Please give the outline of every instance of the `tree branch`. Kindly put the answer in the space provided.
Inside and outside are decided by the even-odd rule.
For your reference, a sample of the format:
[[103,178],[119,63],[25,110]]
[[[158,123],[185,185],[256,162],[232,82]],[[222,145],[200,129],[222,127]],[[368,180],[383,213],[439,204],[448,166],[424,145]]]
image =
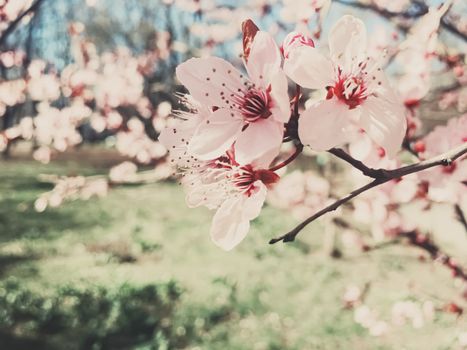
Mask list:
[[354,158],[343,150],[338,148],[331,148],[328,152],[345,161],[362,172],[365,175],[374,179],[385,176],[384,172],[387,171],[384,169],[378,169],[370,168],[360,161]]
[[457,218],[459,221],[463,226],[466,232],[467,232],[467,220],[465,215],[460,205],[458,204],[457,203],[454,207]]
[[327,213],[335,210],[345,203],[364,192],[385,183],[398,178],[430,168],[441,165],[448,166],[454,161],[467,153],[467,143],[466,143],[441,155],[413,164],[392,170],[384,170],[380,175],[371,182],[351,192],[351,193],[319,211],[308,218],[298,225],[291,231],[277,238],[274,238],[269,241],[270,244],[274,244],[280,241],[287,242],[294,241],[299,232],[310,223]]
[[452,276],[467,281],[467,270],[458,265],[458,263],[450,256],[442,251],[440,247],[427,235],[421,233],[415,230],[416,231],[403,232],[399,233],[394,239],[377,244],[373,246],[367,247],[366,251],[371,251],[383,248],[389,245],[401,243],[402,239],[407,239],[410,245],[421,249],[428,253],[431,259],[436,262],[440,262],[444,266],[451,270]]
[[[424,3],[420,1],[412,1],[412,8],[410,8],[406,11],[402,12],[393,12],[377,6],[373,4],[369,3],[361,3],[357,1],[333,0],[335,2],[343,5],[370,11],[376,13],[389,20],[398,17],[406,19],[415,19],[420,17],[428,13],[429,7]],[[451,33],[459,37],[464,40],[467,40],[467,35],[458,28],[452,23],[446,20],[443,15],[440,25],[442,27]],[[399,29],[407,32],[407,28],[402,28],[399,25]]]
[[447,254],[441,251],[441,249],[426,235],[419,233],[415,231],[410,232],[402,233],[401,236],[407,238],[411,245],[415,246],[422,249],[427,252],[430,256],[433,261],[438,261],[442,264],[450,269],[453,277],[457,277],[467,282],[467,272],[455,262],[455,260]]
[[7,29],[6,29],[1,33],[0,38],[0,47],[3,46],[7,38],[16,28],[25,16],[26,16],[30,13],[37,11],[37,10],[43,2],[45,0],[36,0],[36,1],[20,15],[13,21],[8,25]]

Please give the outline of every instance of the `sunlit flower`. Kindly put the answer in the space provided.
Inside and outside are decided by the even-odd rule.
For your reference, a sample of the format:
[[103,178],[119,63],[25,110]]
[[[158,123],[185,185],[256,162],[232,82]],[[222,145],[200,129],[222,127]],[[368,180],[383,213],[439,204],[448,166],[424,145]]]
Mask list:
[[186,86],[195,100],[212,111],[206,119],[195,131],[189,147],[191,152],[201,159],[213,159],[222,155],[235,143],[236,160],[242,164],[246,164],[277,148],[282,143],[284,123],[288,121],[290,114],[289,100],[287,92],[287,79],[281,69],[281,53],[269,33],[259,31],[256,35],[252,44],[248,59],[245,63],[249,78],[222,59],[214,57],[190,59],[177,67],[177,76],[181,83]]
[[222,155],[211,160],[200,160],[190,152],[190,144],[193,136],[200,124],[205,123],[210,113],[206,111],[204,116],[183,114],[187,119],[170,128],[164,129],[159,138],[162,143],[170,152],[170,161],[177,166],[182,177],[182,181],[187,193],[186,201],[190,207],[205,206],[210,209],[216,210],[211,226],[210,235],[214,243],[225,250],[231,250],[243,240],[249,231],[250,221],[257,217],[265,200],[268,187],[277,182],[279,177],[273,172],[266,169],[277,151],[252,162],[242,164],[238,163],[233,150],[229,150]]
[[284,64],[284,70],[296,83],[304,87],[314,89],[327,89],[326,99],[315,104],[308,108],[301,116],[299,124],[299,135],[302,142],[316,150],[322,151],[344,144],[349,141],[352,129],[363,129],[379,146],[383,147],[388,156],[393,157],[399,149],[405,133],[406,125],[402,102],[390,86],[378,62],[366,55],[367,35],[363,22],[353,16],[343,16],[332,29],[329,36],[330,60],[310,45],[303,45],[292,50]]

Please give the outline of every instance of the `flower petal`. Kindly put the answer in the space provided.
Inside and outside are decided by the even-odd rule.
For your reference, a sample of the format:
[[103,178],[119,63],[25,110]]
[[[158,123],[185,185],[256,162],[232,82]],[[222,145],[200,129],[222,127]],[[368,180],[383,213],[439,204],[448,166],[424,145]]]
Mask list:
[[309,146],[316,151],[324,151],[348,142],[350,135],[349,130],[352,111],[349,110],[347,106],[334,99],[330,99],[313,105],[303,112],[299,120],[299,136],[302,143]]
[[[378,97],[371,96],[361,105],[362,111],[360,123],[362,128],[366,131],[373,141],[384,149],[389,158],[393,158],[400,149],[406,130],[406,122],[403,105],[395,100],[388,98],[390,96]],[[390,94],[389,90],[386,94]]]
[[262,119],[250,124],[238,137],[234,146],[236,161],[240,164],[244,165],[252,162],[257,159],[267,155],[271,162],[279,152],[279,150],[283,137],[283,124],[275,121],[269,118],[270,119]]
[[162,130],[157,140],[169,151],[169,161],[180,167],[185,167],[191,165],[186,161],[191,159],[187,149],[188,147],[186,142],[191,139],[195,131],[203,121],[204,117],[200,114],[190,114],[188,119],[184,120],[180,120],[171,127],[168,127]]
[[290,54],[289,58],[284,61],[284,71],[294,82],[303,87],[313,89],[321,89],[327,86],[332,85],[332,81],[334,77],[334,70],[331,62],[315,48],[308,46],[303,46],[295,48]]
[[280,69],[282,60],[280,51],[272,36],[268,33],[263,31],[256,32],[256,34],[251,47],[250,53],[246,67],[251,80],[259,86],[266,89],[271,79]]
[[288,91],[288,82],[286,76],[282,70],[279,70],[271,80],[271,90],[270,95],[273,101],[273,106],[271,109],[272,117],[276,120],[284,123],[289,121],[290,116],[291,112]]
[[225,153],[231,146],[241,131],[243,124],[242,120],[232,117],[230,111],[226,109],[218,109],[217,111],[213,112],[207,120],[200,124],[189,143],[188,150],[193,155],[202,160],[211,160],[217,158]]
[[250,228],[250,221],[258,216],[266,196],[266,187],[258,180],[255,184],[258,188],[257,192],[248,197],[242,195],[238,197],[232,197],[227,199],[219,208],[213,218],[210,234],[212,241],[221,248],[227,251],[231,250],[245,238]]
[[176,74],[178,79],[189,91],[194,98],[202,104],[210,107],[214,106],[223,107],[225,102],[221,97],[224,95],[230,95],[244,89],[244,75],[226,61],[220,58],[214,57],[206,58],[192,58],[179,65],[176,70]]
[[215,184],[203,184],[199,179],[199,175],[185,177],[183,180],[187,194],[185,200],[189,208],[192,208],[200,206],[205,206],[209,209],[217,209],[224,199],[225,193],[226,192],[220,191],[218,187],[217,189]]
[[330,31],[329,40],[329,45],[331,58],[348,72],[352,69],[352,64],[358,64],[364,59],[367,46],[367,35],[366,28],[363,22],[359,19],[350,15],[345,15],[338,21]]

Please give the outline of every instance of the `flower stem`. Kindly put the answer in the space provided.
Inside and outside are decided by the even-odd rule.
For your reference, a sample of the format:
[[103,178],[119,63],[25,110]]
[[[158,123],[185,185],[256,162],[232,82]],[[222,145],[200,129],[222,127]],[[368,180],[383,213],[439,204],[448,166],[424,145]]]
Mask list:
[[286,166],[296,159],[303,149],[303,145],[302,144],[298,144],[294,152],[290,157],[278,164],[270,168],[269,167],[269,171],[275,171],[280,169]]

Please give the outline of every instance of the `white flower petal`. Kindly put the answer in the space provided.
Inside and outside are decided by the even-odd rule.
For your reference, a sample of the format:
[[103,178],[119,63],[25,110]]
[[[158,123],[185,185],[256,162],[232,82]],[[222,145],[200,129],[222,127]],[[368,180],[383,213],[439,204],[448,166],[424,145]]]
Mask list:
[[350,135],[349,131],[351,116],[353,112],[349,110],[347,106],[334,99],[320,102],[310,107],[300,116],[299,123],[299,136],[302,143],[309,146],[316,151],[324,151],[337,146],[340,146],[348,142]]
[[240,164],[248,164],[257,159],[267,155],[272,158],[270,160],[271,162],[278,153],[283,137],[283,124],[277,122],[270,118],[251,123],[238,137],[234,146],[235,150],[235,155],[236,161]]
[[318,49],[307,46],[301,46],[291,52],[289,58],[284,61],[284,71],[294,82],[303,87],[313,89],[322,89],[332,84],[334,76],[334,69],[330,60],[320,53]]
[[200,124],[189,143],[188,148],[189,153],[202,160],[212,160],[224,154],[231,146],[241,131],[243,124],[242,120],[232,117],[231,112],[226,109],[218,109],[217,111],[213,112],[207,120]]
[[331,58],[348,72],[351,70],[353,64],[358,64],[365,58],[365,54],[367,47],[367,33],[364,23],[359,19],[350,15],[345,15],[334,25],[330,32],[329,39],[329,45]]
[[284,123],[288,121],[290,117],[291,111],[289,98],[288,91],[288,82],[286,76],[283,71],[279,70],[271,80],[271,90],[270,95],[273,101],[273,106],[271,109],[272,117],[276,120]]
[[257,192],[248,197],[242,195],[235,197],[228,198],[219,208],[213,218],[210,234],[211,238],[216,245],[227,251],[231,250],[245,238],[250,228],[250,221],[258,216],[263,205],[267,192],[266,187],[258,181],[254,184],[258,187]]
[[176,74],[178,79],[189,91],[192,96],[199,102],[207,107],[216,106],[220,107],[224,106],[225,101],[221,97],[224,95],[228,96],[232,93],[237,93],[238,89],[244,90],[244,75],[226,61],[220,58],[214,57],[206,58],[192,58],[181,64],[177,67]]
[[406,130],[406,121],[402,103],[384,97],[376,97],[370,96],[361,106],[362,110],[360,123],[362,127],[372,139],[373,141],[384,149],[389,158],[393,158],[400,149]]
[[246,65],[250,79],[262,88],[267,88],[270,79],[280,70],[282,57],[279,50],[273,38],[269,33],[262,31],[258,31],[256,34],[252,44],[249,57]]

